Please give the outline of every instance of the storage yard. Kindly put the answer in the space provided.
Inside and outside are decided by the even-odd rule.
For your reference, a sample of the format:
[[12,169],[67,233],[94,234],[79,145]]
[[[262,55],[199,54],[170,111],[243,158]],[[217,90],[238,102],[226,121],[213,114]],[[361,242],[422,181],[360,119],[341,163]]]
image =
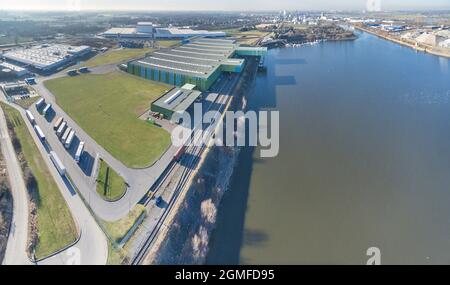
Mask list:
[[170,137],[168,132],[163,129],[149,124],[139,119],[140,115],[150,108],[150,104],[173,87],[149,81],[118,72],[99,75],[91,74],[53,79],[45,82],[46,87],[54,94],[58,105],[62,107],[77,123],[81,127],[94,139],[111,154],[128,167],[137,168],[149,166],[160,157],[170,144]]
[[32,203],[31,208],[36,210],[31,216],[30,232],[32,230],[32,243],[35,244],[35,254],[37,258],[43,258],[68,245],[76,240],[77,234],[77,229],[69,209],[59,189],[43,159],[40,155],[38,149],[18,111],[2,103],[0,104],[6,117],[12,127],[14,134],[18,141],[20,146],[16,151],[21,154],[24,177],[29,188]]

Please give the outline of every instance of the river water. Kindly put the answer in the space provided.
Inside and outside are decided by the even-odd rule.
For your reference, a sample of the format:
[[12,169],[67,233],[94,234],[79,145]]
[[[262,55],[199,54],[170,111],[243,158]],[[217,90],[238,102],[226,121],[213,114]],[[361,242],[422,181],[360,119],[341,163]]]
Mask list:
[[372,246],[380,248],[382,264],[450,264],[450,60],[421,53],[364,33],[355,42],[328,42],[314,46],[270,50],[266,60],[268,71],[266,75],[258,75],[254,88],[248,96],[250,109],[280,110],[280,154],[274,158],[259,158],[259,149],[247,148],[243,150],[229,190],[224,197],[217,219],[217,228],[211,238],[210,248],[207,263],[215,264],[365,264],[368,258],[365,251]]

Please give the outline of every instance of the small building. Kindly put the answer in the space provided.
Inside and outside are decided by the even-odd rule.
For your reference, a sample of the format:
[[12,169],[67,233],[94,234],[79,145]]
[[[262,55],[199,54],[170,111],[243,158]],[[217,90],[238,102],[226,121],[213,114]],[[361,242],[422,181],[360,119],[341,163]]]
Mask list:
[[179,88],[176,87],[171,90],[155,101],[151,105],[151,111],[163,114],[164,118],[170,120],[175,112],[181,112],[185,111],[195,102],[197,98],[201,96],[201,92],[196,90]]

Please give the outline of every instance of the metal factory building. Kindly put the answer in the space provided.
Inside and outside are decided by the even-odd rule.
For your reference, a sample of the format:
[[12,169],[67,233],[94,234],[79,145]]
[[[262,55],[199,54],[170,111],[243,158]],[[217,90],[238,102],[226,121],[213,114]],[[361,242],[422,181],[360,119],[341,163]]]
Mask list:
[[187,40],[185,44],[177,47],[158,50],[154,52],[146,58],[129,62],[127,66],[127,71],[132,74],[151,80],[162,82],[173,85],[182,86],[187,83],[195,85],[201,91],[207,91],[223,72],[229,72],[240,73],[243,68],[245,60],[236,56],[264,56],[267,51],[267,48],[239,47],[234,40],[223,39],[195,38],[196,39]]
[[171,119],[173,114],[178,111],[184,111],[190,107],[201,94],[201,92],[193,89],[188,84],[180,88],[175,87],[171,90],[165,94],[157,100],[151,104],[151,111],[156,112],[163,114],[166,119]]
[[166,28],[160,27],[150,22],[138,22],[136,27],[130,27],[112,28],[108,30],[101,34],[103,36],[107,38],[132,39],[181,39],[190,38],[196,36],[209,37],[213,38],[220,37],[226,37],[226,33],[221,31],[193,30],[189,28],[173,27],[168,27]]
[[8,61],[26,66],[32,67],[40,71],[44,71],[45,72],[54,70],[64,65],[73,59],[87,54],[92,49],[88,46],[73,46],[58,44],[49,45],[43,44],[44,45],[34,46],[30,48],[25,48],[9,51],[2,55]]

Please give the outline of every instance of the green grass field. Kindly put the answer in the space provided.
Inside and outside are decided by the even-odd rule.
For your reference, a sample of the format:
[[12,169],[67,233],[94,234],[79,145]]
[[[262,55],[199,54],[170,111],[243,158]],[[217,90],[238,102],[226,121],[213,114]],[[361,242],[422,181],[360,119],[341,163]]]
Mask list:
[[108,201],[115,201],[123,196],[126,190],[125,183],[124,179],[116,172],[105,162],[101,159],[99,174],[97,180],[97,193],[104,199]]
[[117,221],[113,222],[102,222],[108,234],[116,243],[120,243],[121,241],[136,222],[140,216],[145,210],[145,206],[137,204],[139,205],[134,206],[127,216]]
[[112,241],[108,239],[108,256],[107,265],[120,265],[127,258],[128,252],[128,247],[129,243],[126,243],[121,249],[117,246],[135,224],[140,216],[145,212],[145,206],[139,204],[134,206],[127,216],[117,221],[113,222],[108,222],[102,221],[101,223],[104,229]]
[[180,41],[178,40],[158,40],[157,43],[159,47],[171,47],[176,45],[180,43]]
[[84,66],[91,67],[105,65],[118,63],[136,58],[143,57],[147,53],[154,50],[150,48],[144,48],[140,49],[138,48],[134,49],[123,48],[125,49],[114,50],[110,50],[102,54],[100,54],[83,63],[79,64]]
[[129,167],[137,168],[149,166],[163,154],[170,144],[170,134],[163,129],[149,124],[137,118],[150,108],[150,103],[162,95],[171,86],[150,81],[121,72],[113,72],[107,74],[97,75],[91,74],[72,77],[66,77],[50,80],[45,82],[46,87],[55,95],[57,102],[86,132],[115,157]]
[[49,171],[22,118],[18,112],[5,104],[1,103],[3,109],[8,121],[10,121],[14,127],[14,131],[20,143],[24,157],[37,181],[37,192],[38,196],[37,201],[37,226],[39,234],[39,240],[34,252],[37,258],[43,258],[68,245],[76,240],[77,234],[76,226],[68,207],[59,189]]

